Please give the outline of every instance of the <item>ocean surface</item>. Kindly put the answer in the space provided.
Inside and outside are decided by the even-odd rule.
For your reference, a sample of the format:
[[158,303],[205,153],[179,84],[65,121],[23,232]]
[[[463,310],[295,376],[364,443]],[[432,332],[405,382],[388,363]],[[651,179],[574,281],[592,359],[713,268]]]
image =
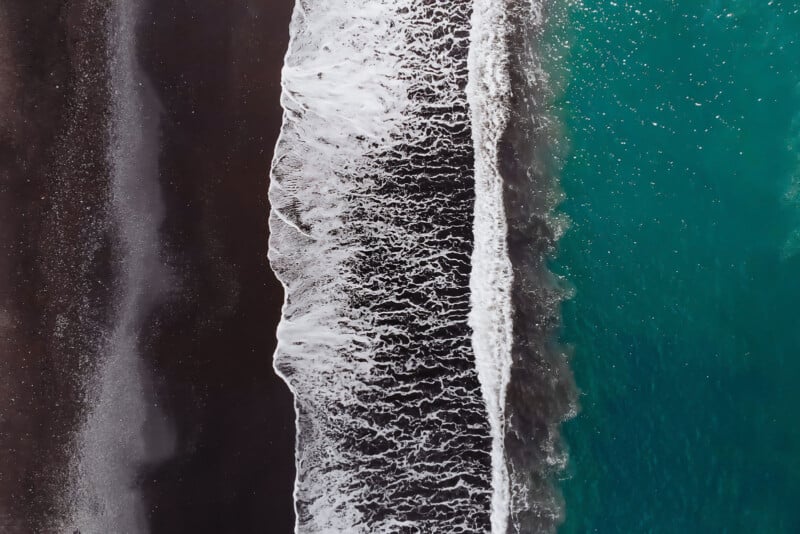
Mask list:
[[564,427],[571,460],[561,484],[567,508],[562,533],[664,532],[800,533],[800,424],[800,312],[800,60],[800,4],[796,1],[601,0],[557,1],[551,4],[547,60],[555,94],[551,109],[563,128],[558,156],[565,199],[560,208],[572,221],[551,267],[570,281],[574,296],[563,305],[562,341],[573,346],[572,365],[580,391],[581,413]]

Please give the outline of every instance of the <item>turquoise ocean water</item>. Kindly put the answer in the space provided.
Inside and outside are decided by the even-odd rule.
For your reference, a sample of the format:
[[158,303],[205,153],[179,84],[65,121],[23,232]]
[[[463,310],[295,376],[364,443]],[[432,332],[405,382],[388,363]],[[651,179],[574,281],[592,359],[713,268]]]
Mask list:
[[553,0],[545,55],[557,92],[553,108],[564,126],[561,182],[566,197],[561,209],[572,221],[551,268],[569,279],[575,295],[564,304],[562,340],[574,347],[573,366],[581,394],[581,413],[564,427],[571,461],[561,484],[567,507],[562,533],[800,533],[800,0]]

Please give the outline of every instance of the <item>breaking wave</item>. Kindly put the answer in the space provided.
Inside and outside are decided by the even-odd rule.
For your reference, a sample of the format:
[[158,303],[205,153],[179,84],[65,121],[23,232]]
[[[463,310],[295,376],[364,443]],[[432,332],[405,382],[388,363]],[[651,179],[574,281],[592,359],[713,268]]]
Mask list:
[[[558,293],[543,262],[558,237],[550,230],[551,188],[536,165],[537,152],[525,144],[543,140],[541,120],[519,114],[543,111],[530,102],[543,77],[522,74],[534,61],[532,40],[544,21],[539,5],[522,0],[433,2],[420,0],[362,2],[299,0],[295,8],[283,76],[284,123],[272,166],[270,261],[286,292],[274,365],[294,393],[297,416],[296,532],[466,532],[550,531],[561,520],[558,499],[548,477],[563,463],[556,427],[572,407],[567,393],[552,403],[539,397],[569,390],[569,374],[562,354],[544,337],[532,342],[532,334],[550,337],[557,318]],[[541,402],[542,410],[525,409],[526,402]]]

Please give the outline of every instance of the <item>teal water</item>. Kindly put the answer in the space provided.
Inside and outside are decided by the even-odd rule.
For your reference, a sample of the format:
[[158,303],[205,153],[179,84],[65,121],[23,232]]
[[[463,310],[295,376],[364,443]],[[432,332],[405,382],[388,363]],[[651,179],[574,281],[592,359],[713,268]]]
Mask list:
[[557,92],[554,105],[564,127],[561,182],[566,199],[561,208],[572,220],[552,269],[568,279],[576,291],[563,307],[563,341],[574,346],[573,366],[580,391],[581,414],[564,427],[571,460],[562,485],[567,511],[561,533],[800,533],[800,0],[553,0],[546,56]]

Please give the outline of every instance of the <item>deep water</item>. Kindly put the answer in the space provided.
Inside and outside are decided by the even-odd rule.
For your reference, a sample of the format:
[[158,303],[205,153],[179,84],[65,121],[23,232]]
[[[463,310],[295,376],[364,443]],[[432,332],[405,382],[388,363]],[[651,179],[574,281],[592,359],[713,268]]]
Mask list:
[[800,533],[800,279],[800,2],[796,0],[707,1],[663,0],[552,2],[546,51],[556,93],[553,110],[563,126],[561,183],[566,197],[561,209],[572,221],[552,268],[567,278],[576,291],[563,307],[563,341],[574,346],[573,366],[580,389],[581,413],[564,427],[571,460],[562,485],[567,517],[561,533]]

